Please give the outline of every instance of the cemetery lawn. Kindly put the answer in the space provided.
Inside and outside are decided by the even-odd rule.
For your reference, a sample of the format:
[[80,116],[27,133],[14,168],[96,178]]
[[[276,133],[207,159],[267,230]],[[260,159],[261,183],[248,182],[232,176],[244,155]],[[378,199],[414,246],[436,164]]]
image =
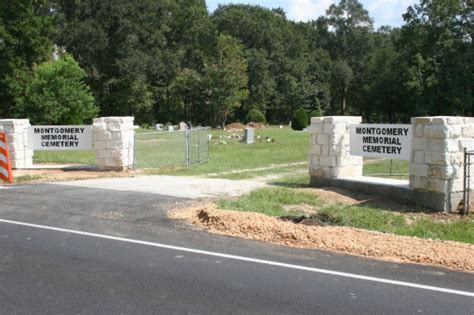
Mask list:
[[355,197],[353,193],[343,192],[339,195],[327,190],[307,187],[309,180],[308,175],[296,175],[273,182],[274,187],[259,189],[241,197],[232,199],[221,199],[217,204],[219,208],[224,209],[251,212],[256,212],[293,221],[303,221],[307,224],[342,226],[352,227],[406,236],[456,241],[474,244],[474,216],[462,217],[456,214],[429,213],[412,206],[400,205],[393,201],[366,195]]
[[[174,169],[167,168],[163,169],[145,169],[146,174],[192,175],[199,175],[210,174],[263,167],[270,167],[275,164],[289,164],[297,162],[307,162],[309,149],[309,132],[294,131],[287,127],[280,129],[276,127],[255,130],[255,144],[246,144],[236,139],[228,139],[236,135],[242,135],[244,131],[227,131],[211,130],[212,138],[210,142],[210,160],[203,164],[194,166],[188,169],[178,166]],[[93,150],[88,151],[35,151],[34,158],[34,163],[69,164],[80,164],[95,165],[95,154]],[[154,130],[138,129],[138,133],[150,132]],[[139,160],[141,151],[139,146],[137,154]],[[159,154],[154,158],[159,159]]]
[[[211,131],[212,138],[210,142],[210,160],[205,163],[186,168],[179,165],[167,168],[151,168],[143,170],[144,174],[151,175],[201,175],[218,178],[239,179],[246,179],[277,174],[307,172],[308,166],[309,136],[308,132],[295,131],[286,126],[281,129],[275,126],[271,126],[264,129],[255,129],[255,144],[246,144],[235,138],[236,135],[242,135],[244,131],[227,131],[215,130]],[[95,165],[95,154],[93,150],[88,151],[35,151],[34,158],[34,164],[76,164]],[[181,159],[180,153],[169,152],[165,154],[168,149],[159,148],[155,157],[145,143],[140,143],[137,149],[137,159],[143,158],[147,163],[153,164],[153,159],[158,159],[176,160]],[[367,159],[364,168],[364,175],[373,176],[389,177],[390,169],[390,160],[381,160]],[[392,166],[392,173],[396,175],[391,177],[406,179],[408,171],[408,161],[400,161],[394,160]],[[137,133],[154,132],[149,129],[138,129]],[[181,149],[181,143],[172,147]]]
[[[181,168],[173,170],[157,170],[150,169],[144,171],[148,174],[189,175],[208,175],[214,177],[220,177],[220,172],[226,178],[240,179],[253,177],[251,169],[268,167],[273,168],[292,168],[292,165],[287,166],[287,164],[300,163],[304,164],[301,168],[307,169],[309,146],[309,141],[310,133],[302,131],[293,131],[291,128],[285,127],[281,129],[272,126],[264,129],[255,129],[255,143],[251,144],[246,144],[236,139],[228,139],[236,135],[242,135],[244,131],[223,131],[215,130],[211,131],[212,137],[210,144],[210,159],[208,162],[188,168]],[[247,170],[250,170],[244,175],[228,174],[228,172]]]
[[[82,150],[64,151],[59,150],[55,151],[35,151],[34,153],[33,160],[34,164],[76,164],[91,165],[95,165],[95,152],[92,150]],[[149,132],[149,129],[143,129],[141,128],[136,130],[137,133],[142,133]]]
[[33,160],[34,164],[74,164],[95,165],[95,152],[91,150],[79,150],[77,151],[35,151],[34,153]]
[[[384,177],[395,179],[408,179],[409,167],[409,161],[401,160],[380,159],[366,158],[364,160],[364,166],[363,173],[365,176]],[[391,172],[389,171],[391,167]]]

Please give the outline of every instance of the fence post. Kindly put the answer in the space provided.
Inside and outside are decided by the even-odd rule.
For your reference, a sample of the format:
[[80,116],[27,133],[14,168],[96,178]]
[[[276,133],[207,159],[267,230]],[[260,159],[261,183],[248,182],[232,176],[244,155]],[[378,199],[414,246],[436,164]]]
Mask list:
[[188,167],[190,166],[189,153],[190,153],[189,150],[190,143],[189,138],[189,131],[186,127],[185,134],[185,153],[186,167]]
[[210,143],[211,137],[211,132],[209,126],[207,129],[207,160],[210,160],[210,149],[211,141]]
[[137,137],[135,129],[134,131],[134,141],[133,158],[133,170],[136,171],[137,167]]
[[470,205],[470,181],[471,175],[470,173],[471,155],[468,151],[466,147],[464,147],[464,152],[463,179],[463,209],[462,213],[463,215],[467,215],[469,211]]
[[470,203],[471,183],[471,155],[466,152],[467,156],[468,154],[467,175],[467,191],[465,192],[466,194],[466,208],[463,209],[463,215],[467,215],[469,213],[470,209]]
[[200,140],[200,128],[197,128],[197,132],[198,146],[198,164],[201,163],[200,154],[201,141]]

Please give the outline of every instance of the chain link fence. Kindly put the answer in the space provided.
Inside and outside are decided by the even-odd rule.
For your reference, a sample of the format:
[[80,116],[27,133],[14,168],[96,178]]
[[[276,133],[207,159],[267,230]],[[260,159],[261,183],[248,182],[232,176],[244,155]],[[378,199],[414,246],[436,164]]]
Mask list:
[[158,131],[139,133],[135,133],[135,161],[134,165],[135,169],[177,167],[188,167],[203,163],[209,160],[209,150],[210,132],[209,128],[194,128],[189,130],[167,131]]
[[363,173],[364,176],[381,177],[387,177],[397,179],[409,179],[409,161],[401,160],[386,159],[372,158],[364,158],[364,162]]

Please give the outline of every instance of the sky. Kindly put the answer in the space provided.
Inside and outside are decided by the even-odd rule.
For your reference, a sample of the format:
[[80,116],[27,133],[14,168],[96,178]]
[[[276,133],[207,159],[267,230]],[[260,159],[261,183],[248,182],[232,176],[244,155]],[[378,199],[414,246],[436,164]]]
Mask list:
[[[295,21],[302,21],[315,20],[320,16],[325,14],[326,9],[333,3],[340,2],[337,0],[206,0],[209,12],[213,12],[219,4],[239,3],[246,4],[258,5],[269,8],[283,8],[286,13],[288,18]],[[388,25],[396,27],[403,24],[402,14],[406,12],[407,7],[416,3],[420,0],[359,0],[373,19],[375,28],[377,28],[383,25]]]

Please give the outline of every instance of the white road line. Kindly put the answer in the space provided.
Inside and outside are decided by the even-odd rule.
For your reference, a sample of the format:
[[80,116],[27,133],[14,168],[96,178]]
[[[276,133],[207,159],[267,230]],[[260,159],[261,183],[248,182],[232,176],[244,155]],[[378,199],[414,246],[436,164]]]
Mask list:
[[158,243],[118,237],[100,234],[47,226],[28,223],[9,220],[0,219],[0,223],[4,223],[30,227],[66,233],[99,238],[149,246],[197,254],[248,262],[285,268],[312,272],[337,276],[355,279],[374,282],[414,288],[426,290],[446,293],[470,297],[474,297],[474,292],[463,291],[414,283],[387,279],[367,276],[324,269],[315,268],[260,259],[208,251],[170,245]]

